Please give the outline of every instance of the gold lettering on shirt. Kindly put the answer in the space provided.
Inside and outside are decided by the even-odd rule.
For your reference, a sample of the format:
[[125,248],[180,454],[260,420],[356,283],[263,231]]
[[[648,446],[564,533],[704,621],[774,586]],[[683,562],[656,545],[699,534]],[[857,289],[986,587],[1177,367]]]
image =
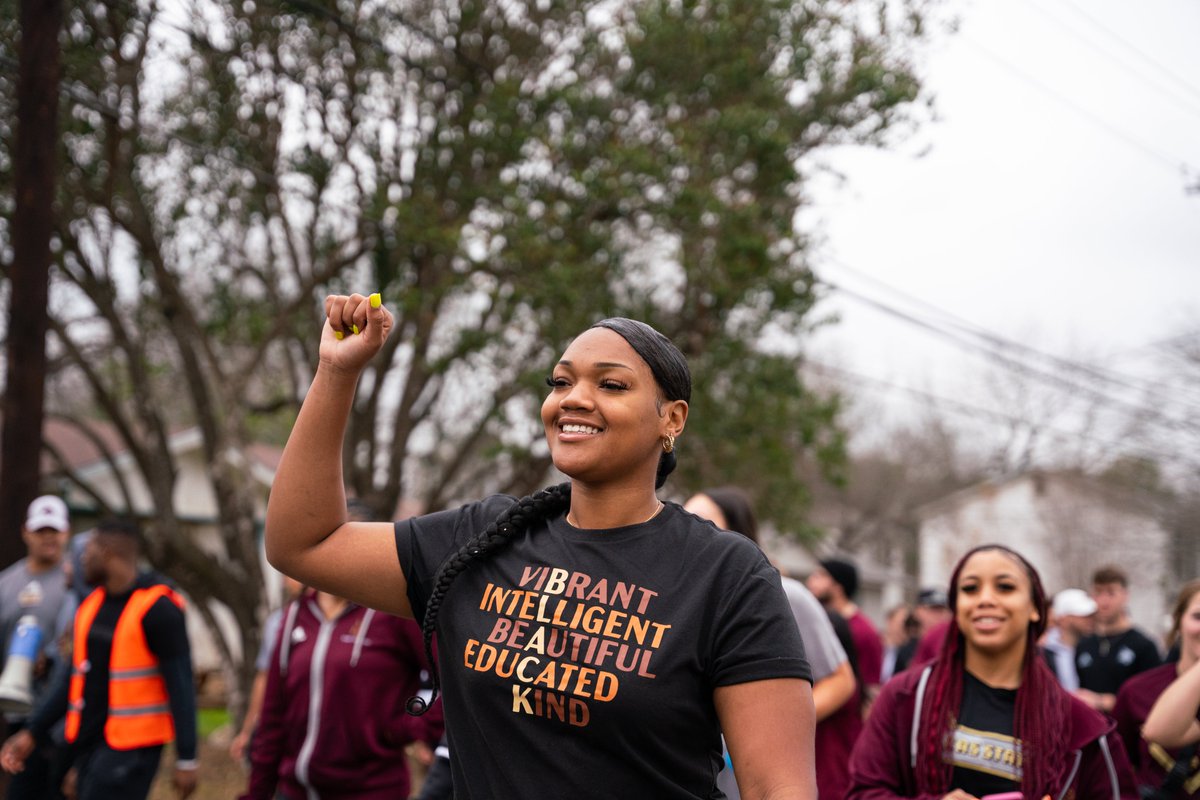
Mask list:
[[1022,778],[1020,744],[1014,737],[957,725],[954,731],[952,742],[946,760],[955,767],[976,771],[1008,779],[1020,784]]

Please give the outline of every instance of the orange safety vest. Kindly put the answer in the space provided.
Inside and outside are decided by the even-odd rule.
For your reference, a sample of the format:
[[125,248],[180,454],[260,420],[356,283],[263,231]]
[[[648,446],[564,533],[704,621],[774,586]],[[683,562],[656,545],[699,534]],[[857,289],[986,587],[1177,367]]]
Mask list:
[[[144,616],[159,598],[165,596],[183,610],[184,600],[169,587],[161,584],[133,591],[116,624],[109,663],[109,706],[104,732],[108,746],[116,750],[127,750],[164,744],[174,740],[174,725],[165,684],[160,672],[157,658],[148,648],[142,623]],[[87,638],[96,615],[106,596],[104,588],[97,588],[81,603],[76,614],[74,626],[73,671],[70,682],[65,734],[68,742],[75,742],[80,728],[85,678],[91,666],[87,658]]]

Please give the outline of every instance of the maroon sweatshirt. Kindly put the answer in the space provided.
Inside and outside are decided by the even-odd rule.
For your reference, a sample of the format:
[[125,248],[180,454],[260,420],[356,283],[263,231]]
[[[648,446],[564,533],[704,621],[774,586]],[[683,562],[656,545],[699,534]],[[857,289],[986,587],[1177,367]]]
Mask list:
[[421,670],[426,668],[421,631],[415,622],[350,604],[337,619],[326,621],[316,604],[315,592],[308,590],[288,608],[271,659],[261,716],[253,738],[250,783],[241,800],[274,800],[277,789],[286,797],[298,800],[320,799],[393,800],[409,796],[410,779],[405,752],[406,745],[419,739],[435,745],[442,734],[441,704],[439,700],[423,718],[406,714],[405,701],[419,691]]
[[[850,786],[844,800],[893,800],[897,798],[912,798],[918,800],[940,800],[942,794],[921,794],[917,791],[913,763],[913,730],[918,687],[925,669],[915,668],[900,674],[887,683],[874,703],[865,728],[855,746],[850,765]],[[1073,697],[1071,707],[1071,736],[1063,783],[1053,794],[1053,800],[1134,800],[1138,797],[1131,768],[1120,738],[1115,732],[1115,724]],[[925,725],[929,721],[922,718],[918,724]]]
[[[1134,675],[1123,683],[1118,692],[1113,714],[1118,730],[1131,757],[1139,784],[1156,788],[1162,785],[1180,752],[1178,748],[1166,748],[1148,743],[1141,735],[1141,728],[1154,703],[1167,686],[1177,678],[1178,663],[1172,662]],[[1179,800],[1189,798],[1200,798],[1200,768],[1194,760],[1185,773],[1183,785],[1170,796]]]

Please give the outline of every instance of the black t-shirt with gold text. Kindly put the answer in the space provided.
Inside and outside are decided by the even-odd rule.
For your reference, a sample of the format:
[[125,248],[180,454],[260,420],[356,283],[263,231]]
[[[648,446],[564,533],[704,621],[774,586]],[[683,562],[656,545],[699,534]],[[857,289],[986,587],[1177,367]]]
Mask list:
[[1019,744],[1013,736],[1016,696],[1016,690],[991,687],[964,671],[962,702],[948,757],[953,765],[952,787],[964,790],[977,797],[1020,790],[1021,773]]
[[[811,678],[799,634],[776,572],[753,543],[738,534],[723,532],[671,503],[647,523],[608,530],[577,530],[561,517],[536,526],[493,555],[470,564],[445,596],[438,624],[439,660],[456,797],[537,800],[582,797],[720,798],[715,778],[723,762],[713,692],[717,687],[773,678]],[[515,501],[499,495],[464,507],[395,523],[397,547],[414,613],[421,620],[438,566]]]

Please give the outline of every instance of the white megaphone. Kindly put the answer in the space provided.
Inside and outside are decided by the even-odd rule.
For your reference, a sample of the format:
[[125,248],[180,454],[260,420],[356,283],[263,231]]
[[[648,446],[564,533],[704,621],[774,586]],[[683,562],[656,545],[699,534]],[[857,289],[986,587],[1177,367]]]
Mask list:
[[41,629],[35,616],[26,614],[19,619],[10,644],[4,669],[0,676],[0,712],[25,715],[32,710],[33,701],[32,682],[34,665],[41,642]]

